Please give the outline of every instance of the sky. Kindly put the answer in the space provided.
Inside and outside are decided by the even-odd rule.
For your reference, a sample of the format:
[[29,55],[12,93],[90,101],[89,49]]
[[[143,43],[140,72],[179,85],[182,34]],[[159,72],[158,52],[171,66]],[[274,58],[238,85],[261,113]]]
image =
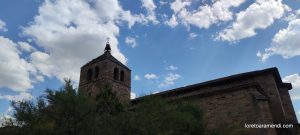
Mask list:
[[300,116],[300,11],[300,0],[183,0],[58,0],[0,0],[0,122],[5,117],[10,117],[13,110],[9,102],[14,101],[32,100],[43,95],[46,89],[58,90],[63,86],[64,78],[69,78],[73,81],[74,87],[78,87],[81,66],[104,52],[104,47],[108,37],[112,50],[112,55],[131,69],[132,77],[131,98],[159,92],[240,73],[258,70],[273,67],[277,67],[284,82],[292,83],[293,89],[289,90],[298,120]]

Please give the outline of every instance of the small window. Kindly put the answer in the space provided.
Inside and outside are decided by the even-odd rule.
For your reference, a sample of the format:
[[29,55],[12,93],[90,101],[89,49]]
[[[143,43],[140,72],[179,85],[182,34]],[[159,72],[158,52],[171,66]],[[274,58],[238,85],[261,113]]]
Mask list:
[[118,68],[114,68],[114,78],[115,80],[119,80],[119,69]]
[[120,80],[123,81],[124,81],[124,71],[122,70],[120,74]]
[[88,81],[92,79],[92,70],[90,68],[87,73],[87,79]]
[[99,72],[99,67],[97,67],[99,66],[95,67],[95,76],[93,77],[98,78]]

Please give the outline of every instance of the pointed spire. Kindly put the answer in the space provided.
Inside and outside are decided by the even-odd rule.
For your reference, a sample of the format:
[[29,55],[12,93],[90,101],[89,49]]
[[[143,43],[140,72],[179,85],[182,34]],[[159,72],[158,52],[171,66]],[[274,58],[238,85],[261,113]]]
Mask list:
[[110,43],[109,42],[109,38],[107,38],[106,46],[105,49],[105,53],[108,53],[106,52],[110,53],[111,51]]

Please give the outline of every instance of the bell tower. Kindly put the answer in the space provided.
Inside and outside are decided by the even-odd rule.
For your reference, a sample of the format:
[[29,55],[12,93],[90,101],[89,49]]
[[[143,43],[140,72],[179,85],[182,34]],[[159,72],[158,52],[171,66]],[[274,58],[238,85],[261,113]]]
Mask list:
[[80,77],[79,88],[79,92],[83,92],[92,97],[94,99],[99,92],[102,89],[107,86],[111,87],[113,92],[115,92],[117,96],[121,102],[129,102],[130,100],[131,78],[131,70],[111,55],[111,50],[109,42],[107,42],[105,47],[104,54],[92,60],[86,64],[81,67]]

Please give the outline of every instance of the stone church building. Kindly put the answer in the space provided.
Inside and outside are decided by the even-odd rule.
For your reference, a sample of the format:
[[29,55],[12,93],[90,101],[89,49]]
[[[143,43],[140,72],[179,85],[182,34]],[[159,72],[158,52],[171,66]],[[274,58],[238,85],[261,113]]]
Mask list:
[[[203,115],[205,129],[215,129],[230,125],[236,125],[242,129],[245,129],[245,124],[297,124],[298,123],[288,90],[292,90],[292,84],[282,82],[280,75],[277,68],[269,68],[267,69],[243,73],[230,76],[213,80],[192,85],[173,89],[158,93],[153,95],[159,96],[173,100],[180,100],[189,101],[198,106],[203,111]],[[131,82],[131,71],[128,67],[124,65],[111,55],[111,49],[109,43],[107,43],[105,49],[104,54],[92,60],[81,67],[79,90],[86,93],[91,97],[95,97],[99,91],[109,84],[122,102],[130,102],[134,104],[143,99],[142,97],[136,99],[130,100]],[[294,128],[285,129],[283,128],[251,128],[245,130],[251,134],[269,135],[278,134],[295,134],[296,129],[295,125]]]

